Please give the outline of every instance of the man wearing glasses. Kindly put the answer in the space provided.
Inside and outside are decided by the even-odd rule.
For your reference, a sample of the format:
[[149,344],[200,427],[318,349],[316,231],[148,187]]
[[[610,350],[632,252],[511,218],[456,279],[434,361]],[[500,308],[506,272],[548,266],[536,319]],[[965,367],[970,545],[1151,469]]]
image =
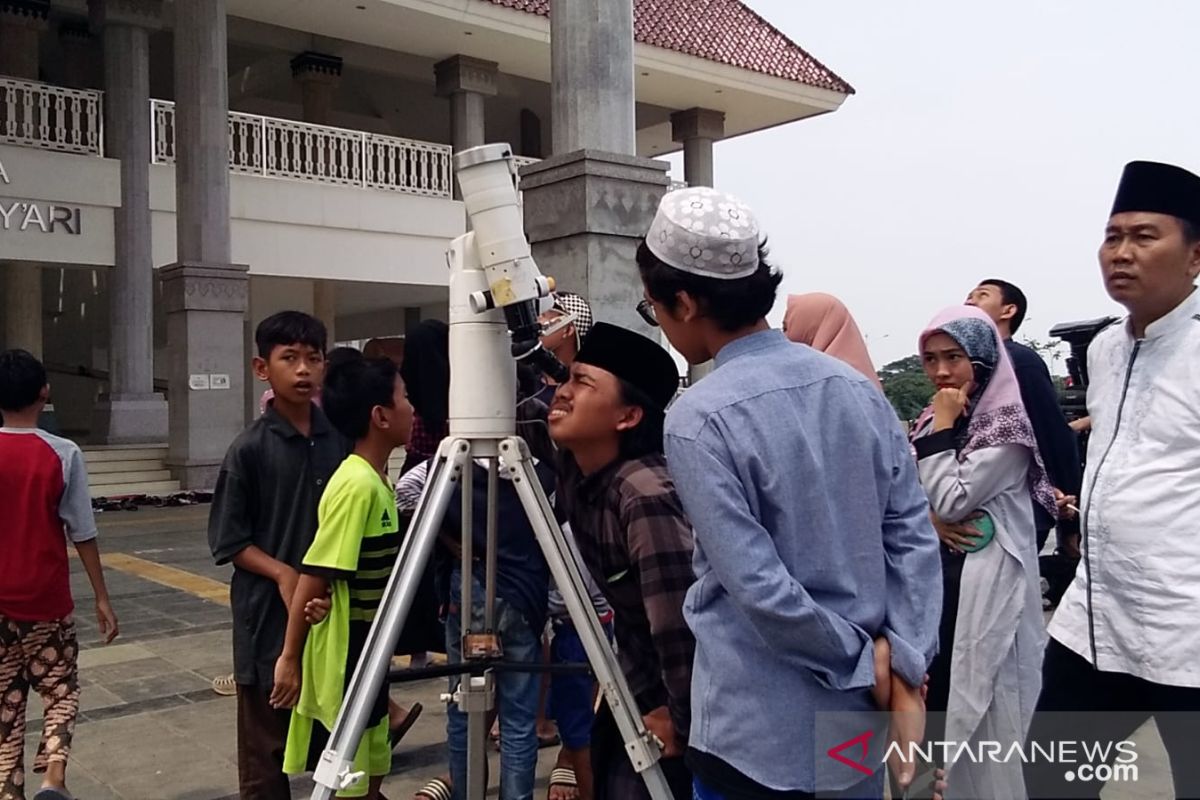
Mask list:
[[[824,354],[793,344],[765,321],[782,276],[768,264],[753,211],[732,196],[699,186],[665,196],[637,258],[646,296],[639,309],[692,365],[715,359],[715,371],[680,396],[667,415],[665,448],[669,469],[694,531],[696,580],[684,603],[687,621],[696,638],[689,761],[699,800],[741,797],[808,797],[819,791],[844,791],[847,797],[882,796],[882,771],[867,776],[825,755],[837,744],[821,734],[818,711],[853,716],[880,708],[914,709],[907,721],[924,725],[918,689],[936,648],[942,589],[938,546],[909,447],[883,394],[859,372]],[[915,771],[912,763],[898,765],[900,785],[907,787]],[[905,730],[899,738],[918,737],[921,731]]]

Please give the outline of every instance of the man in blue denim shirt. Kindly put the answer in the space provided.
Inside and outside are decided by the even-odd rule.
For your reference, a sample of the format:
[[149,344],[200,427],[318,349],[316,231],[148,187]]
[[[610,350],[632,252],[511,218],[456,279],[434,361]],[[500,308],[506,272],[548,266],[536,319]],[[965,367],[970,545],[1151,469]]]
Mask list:
[[667,415],[667,462],[695,532],[695,584],[689,592],[684,612],[696,637],[689,760],[699,799],[802,798],[818,791],[845,790],[845,797],[882,796],[882,775],[875,762],[857,769],[832,760],[817,721],[819,712],[869,713],[889,695],[875,681],[909,687],[913,699],[935,650],[941,602],[941,577],[936,538],[907,444],[887,400],[866,378],[834,359],[789,341],[765,322],[781,276],[766,263],[753,213],[733,197],[701,187],[667,194],[637,258],[647,296],[638,309],[661,326],[675,348],[693,365],[716,358],[716,371],[683,394]]

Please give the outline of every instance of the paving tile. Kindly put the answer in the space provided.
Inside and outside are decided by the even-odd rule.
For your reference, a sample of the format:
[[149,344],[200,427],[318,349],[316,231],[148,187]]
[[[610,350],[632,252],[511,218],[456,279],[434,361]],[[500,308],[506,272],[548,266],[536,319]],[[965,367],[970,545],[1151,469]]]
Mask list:
[[84,673],[90,682],[97,685],[105,685],[112,682],[149,677],[178,670],[177,666],[162,658],[152,655],[152,656],[120,663],[111,663],[86,669]]
[[107,683],[105,687],[126,702],[132,702],[180,694],[191,691],[210,689],[210,682],[192,672],[176,671],[147,677]]
[[79,653],[79,666],[81,670],[114,664],[120,664],[153,657],[154,653],[138,644],[120,644],[115,642],[105,648],[95,649]]
[[93,711],[100,708],[105,708],[119,705],[125,702],[122,698],[108,689],[98,686],[92,686],[82,690],[80,700],[80,710],[84,712]]

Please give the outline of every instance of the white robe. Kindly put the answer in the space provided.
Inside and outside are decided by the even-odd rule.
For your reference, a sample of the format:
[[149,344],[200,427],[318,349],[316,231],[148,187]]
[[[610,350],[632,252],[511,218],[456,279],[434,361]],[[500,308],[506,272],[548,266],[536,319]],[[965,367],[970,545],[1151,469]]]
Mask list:
[[[1104,671],[1126,673],[1160,685],[1200,688],[1200,291],[1194,291],[1184,303],[1148,327],[1141,343],[1134,342],[1126,324],[1114,325],[1097,336],[1089,349],[1088,408],[1093,421],[1081,507],[1085,556],[1049,627],[1051,636]],[[1094,630],[1094,649],[1089,629],[1089,616]],[[1088,569],[1095,588],[1089,593]]]
[[[1025,741],[1041,688],[1041,666],[1047,637],[1043,625],[1033,509],[1027,477],[1031,455],[1020,445],[1003,445],[976,450],[960,462],[952,449],[925,457],[919,461],[919,474],[934,512],[944,521],[957,522],[980,510],[990,515],[995,523],[995,538],[981,550],[967,555],[963,567],[954,642],[940,645],[953,647],[945,739],[951,742],[999,741],[1007,752],[1011,744]],[[1026,795],[1020,758],[1002,764],[987,760],[977,763],[965,757],[949,764],[947,797],[1025,800]]]

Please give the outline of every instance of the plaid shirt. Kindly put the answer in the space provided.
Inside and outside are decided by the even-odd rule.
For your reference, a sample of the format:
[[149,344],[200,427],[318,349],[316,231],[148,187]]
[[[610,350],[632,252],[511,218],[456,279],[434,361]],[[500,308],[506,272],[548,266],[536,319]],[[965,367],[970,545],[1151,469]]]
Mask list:
[[653,455],[630,461],[619,461],[592,475],[583,477],[571,459],[566,459],[560,486],[560,501],[572,527],[583,562],[601,588],[615,612],[615,633],[622,670],[643,714],[666,704],[682,743],[686,743],[690,722],[690,688],[695,641],[684,620],[683,605],[686,592],[695,579],[691,564],[693,549],[692,532],[662,456]]
[[407,448],[407,452],[421,458],[427,459],[435,455],[442,439],[448,435],[448,426],[443,426],[442,430],[433,430],[428,425],[419,415],[414,414],[412,428]]

